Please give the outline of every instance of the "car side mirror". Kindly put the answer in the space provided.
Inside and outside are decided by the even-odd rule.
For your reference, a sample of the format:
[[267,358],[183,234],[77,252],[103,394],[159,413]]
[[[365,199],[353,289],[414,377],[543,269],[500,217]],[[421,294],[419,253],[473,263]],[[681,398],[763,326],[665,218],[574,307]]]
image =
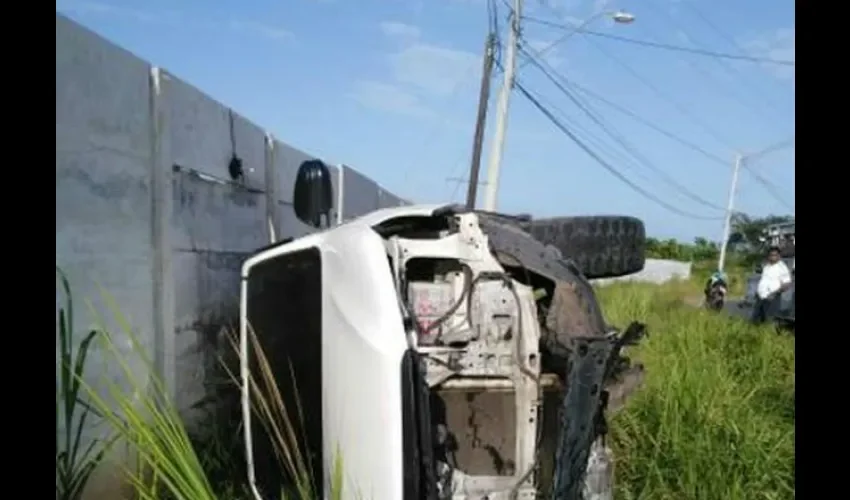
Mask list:
[[328,225],[330,224],[330,216],[333,206],[333,192],[330,169],[321,160],[308,160],[301,164],[296,176],[293,195],[293,205],[295,213],[299,220],[313,227],[321,228],[323,214]]

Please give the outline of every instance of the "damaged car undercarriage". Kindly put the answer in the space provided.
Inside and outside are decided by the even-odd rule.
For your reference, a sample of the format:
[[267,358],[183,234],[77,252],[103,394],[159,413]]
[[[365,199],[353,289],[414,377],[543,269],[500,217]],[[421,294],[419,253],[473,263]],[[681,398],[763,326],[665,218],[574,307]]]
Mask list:
[[[594,447],[602,447],[607,428],[605,413],[618,410],[643,381],[643,367],[625,356],[623,349],[638,342],[645,334],[644,324],[632,323],[622,332],[606,324],[591,285],[571,261],[563,258],[558,250],[540,242],[507,217],[444,206],[380,210],[333,229],[305,237],[292,251],[315,246],[319,251],[323,273],[334,273],[334,284],[342,290],[352,268],[333,269],[333,258],[378,275],[387,271],[368,270],[375,257],[372,242],[376,234],[389,268],[396,313],[363,301],[358,307],[367,315],[399,314],[404,333],[401,379],[401,414],[369,414],[370,408],[363,409],[363,425],[356,434],[327,426],[327,413],[338,401],[327,394],[336,383],[344,395],[354,373],[323,372],[321,409],[311,417],[324,421],[321,439],[327,462],[330,434],[346,455],[356,454],[373,424],[368,418],[382,420],[388,430],[397,418],[403,434],[400,470],[404,500],[482,500],[552,498],[558,500],[576,500],[605,494],[611,479],[591,479],[585,475]],[[269,284],[275,279],[256,274],[263,262],[286,257],[285,245],[257,253],[242,270],[248,284],[248,314],[244,318],[262,338],[280,330],[281,305],[266,303],[263,293],[252,292],[253,282],[265,281],[264,290],[284,291]],[[324,291],[333,307],[323,307],[322,350],[344,344],[346,336],[366,338],[374,328],[357,324],[340,294]],[[347,471],[380,498],[395,500],[391,478],[376,479],[376,473],[364,463],[347,461]],[[389,356],[384,344],[377,354],[365,353],[358,374]],[[392,440],[376,433],[370,443],[374,449],[392,450]],[[392,394],[374,400],[383,404]],[[328,466],[317,463],[313,466],[326,471]],[[309,422],[305,433],[310,441]]]

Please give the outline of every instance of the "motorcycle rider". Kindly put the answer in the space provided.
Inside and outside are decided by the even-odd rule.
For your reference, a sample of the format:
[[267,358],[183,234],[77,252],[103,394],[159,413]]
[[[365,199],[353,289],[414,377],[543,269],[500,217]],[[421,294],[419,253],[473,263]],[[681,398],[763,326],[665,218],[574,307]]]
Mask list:
[[[719,308],[723,306],[723,302],[727,289],[727,276],[722,270],[717,270],[709,278],[704,289],[705,303],[711,307],[715,308]],[[716,299],[713,297],[716,290],[720,296]]]

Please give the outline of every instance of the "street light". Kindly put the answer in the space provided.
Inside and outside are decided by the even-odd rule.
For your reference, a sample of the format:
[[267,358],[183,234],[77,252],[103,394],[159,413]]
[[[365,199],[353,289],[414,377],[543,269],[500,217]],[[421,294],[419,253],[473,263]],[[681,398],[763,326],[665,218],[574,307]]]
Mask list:
[[[601,11],[591,16],[568,32],[545,47],[534,54],[539,57],[575,34],[584,30],[590,24],[603,17],[607,17],[611,19],[616,23],[621,24],[632,24],[635,20],[635,16],[627,11],[620,10],[614,11]],[[529,61],[525,60],[520,67],[524,67]]]
[[[484,202],[484,209],[490,211],[496,211],[502,155],[504,150],[507,116],[511,91],[514,84],[515,72],[523,67],[532,60],[528,59],[517,65],[516,60],[516,52],[518,47],[519,31],[519,19],[521,19],[521,10],[522,0],[515,0],[515,4],[506,56],[504,78],[497,103],[496,129],[493,136],[487,172],[487,178]],[[635,16],[622,10],[614,11],[600,11],[561,37],[539,51],[533,51],[535,55],[539,57],[574,34],[582,30],[589,24],[602,17],[609,17],[617,24],[630,24],[635,21]]]
[[611,13],[611,17],[615,22],[623,24],[628,24],[632,23],[635,19],[634,15],[624,11],[618,11]]

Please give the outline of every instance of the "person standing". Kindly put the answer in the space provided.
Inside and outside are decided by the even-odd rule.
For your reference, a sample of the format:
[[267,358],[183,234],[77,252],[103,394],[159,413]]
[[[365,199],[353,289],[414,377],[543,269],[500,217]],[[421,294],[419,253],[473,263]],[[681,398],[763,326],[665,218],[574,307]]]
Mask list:
[[760,279],[757,286],[757,296],[752,318],[753,323],[760,324],[774,318],[779,312],[782,293],[790,288],[792,284],[791,272],[780,257],[780,247],[772,246],[768,249],[767,260],[763,267]]

